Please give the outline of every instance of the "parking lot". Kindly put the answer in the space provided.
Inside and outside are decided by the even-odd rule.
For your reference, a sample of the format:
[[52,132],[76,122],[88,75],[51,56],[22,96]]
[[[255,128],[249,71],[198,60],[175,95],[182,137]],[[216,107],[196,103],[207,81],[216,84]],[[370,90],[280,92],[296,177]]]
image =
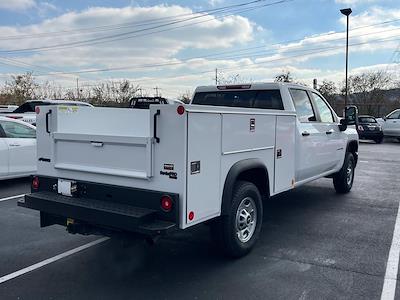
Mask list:
[[[330,179],[323,179],[272,199],[264,205],[264,222],[260,240],[251,254],[239,260],[228,260],[218,255],[210,241],[207,227],[202,226],[188,232],[183,232],[162,240],[153,247],[140,240],[128,246],[114,240],[102,240],[94,236],[87,237],[67,234],[64,228],[56,226],[39,229],[39,213],[16,206],[17,198],[8,198],[29,192],[29,179],[4,181],[0,183],[0,241],[0,299],[119,299],[123,298],[146,299],[357,299],[380,299],[383,288],[386,268],[394,230],[399,202],[400,164],[399,143],[389,141],[381,145],[364,142],[360,145],[360,156],[353,191],[345,195],[336,195]],[[400,298],[400,291],[397,283],[397,298]]]

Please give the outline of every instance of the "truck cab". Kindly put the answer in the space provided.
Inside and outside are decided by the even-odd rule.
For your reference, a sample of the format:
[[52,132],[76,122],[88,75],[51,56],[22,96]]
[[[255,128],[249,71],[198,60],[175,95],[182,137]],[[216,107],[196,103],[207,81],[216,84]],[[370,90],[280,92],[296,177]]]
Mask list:
[[38,175],[32,179],[32,191],[18,205],[40,211],[41,227],[57,224],[65,226],[70,233],[113,235],[118,232],[153,238],[178,230],[186,230],[197,224],[210,224],[217,243],[226,254],[236,258],[247,254],[254,246],[261,230],[263,200],[321,177],[331,177],[337,193],[348,193],[352,188],[357,161],[358,141],[357,131],[352,127],[357,119],[357,110],[353,107],[346,109],[345,118],[341,120],[317,91],[300,85],[281,83],[253,83],[249,84],[197,87],[190,105],[151,105],[147,109],[96,108],[61,106],[45,106],[37,111],[37,151]]

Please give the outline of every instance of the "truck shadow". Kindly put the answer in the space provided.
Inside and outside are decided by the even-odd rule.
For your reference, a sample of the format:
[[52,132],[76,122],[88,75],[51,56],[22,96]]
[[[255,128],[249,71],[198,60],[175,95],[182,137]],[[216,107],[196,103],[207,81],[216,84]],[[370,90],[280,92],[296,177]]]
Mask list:
[[123,290],[136,293],[139,299],[142,292],[147,291],[146,297],[159,297],[174,288],[182,290],[186,285],[194,287],[204,281],[211,282],[221,282],[221,276],[229,276],[230,272],[237,272],[238,268],[246,272],[248,263],[258,261],[263,257],[273,256],[288,235],[296,235],[299,231],[299,227],[303,229],[314,225],[313,218],[317,215],[316,211],[328,212],[343,204],[344,197],[338,197],[330,185],[324,184],[322,185],[309,185],[280,195],[265,202],[264,207],[264,220],[260,239],[254,251],[242,259],[232,260],[223,257],[217,250],[210,237],[208,226],[199,226],[189,231],[181,232],[162,240],[154,246],[150,246],[143,242],[138,242],[131,247],[123,248],[117,241],[110,241],[100,247],[95,248],[86,262],[85,274],[81,274],[91,280],[95,280],[97,286],[109,285],[111,280],[120,288],[116,295]]

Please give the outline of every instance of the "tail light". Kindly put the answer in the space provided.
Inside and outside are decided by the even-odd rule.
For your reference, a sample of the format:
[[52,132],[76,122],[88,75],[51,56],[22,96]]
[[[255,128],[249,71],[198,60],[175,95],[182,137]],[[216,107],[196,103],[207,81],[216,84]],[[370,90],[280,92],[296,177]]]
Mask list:
[[161,199],[161,207],[164,211],[169,212],[172,210],[173,202],[171,197],[167,195],[163,195]]
[[32,189],[34,190],[38,190],[40,184],[39,179],[36,175],[34,178],[33,176],[32,183]]
[[185,107],[181,105],[180,104],[177,108],[177,112],[180,116],[181,115],[185,113]]
[[35,112],[36,114],[40,114],[40,107],[38,106],[35,107]]
[[24,117],[20,116],[7,116],[8,118],[17,119],[21,119]]

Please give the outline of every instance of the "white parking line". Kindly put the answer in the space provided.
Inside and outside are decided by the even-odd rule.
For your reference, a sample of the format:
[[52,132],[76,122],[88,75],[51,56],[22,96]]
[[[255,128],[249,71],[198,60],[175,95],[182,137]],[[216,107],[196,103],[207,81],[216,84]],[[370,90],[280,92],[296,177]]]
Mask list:
[[14,199],[23,197],[24,195],[25,197],[25,194],[21,194],[21,195],[12,196],[4,198],[0,198],[0,202]]
[[109,239],[108,237],[104,237],[99,239],[83,245],[65,252],[48,259],[42,261],[30,266],[9,274],[2,277],[0,277],[0,284],[15,278],[32,271],[57,261],[61,259],[84,250],[88,248],[96,245],[105,241]]
[[359,162],[364,163],[368,163],[370,162],[365,160],[361,160]]
[[395,299],[396,285],[397,281],[399,260],[400,252],[400,206],[399,206],[396,219],[393,235],[392,242],[390,249],[387,263],[386,268],[384,283],[381,296],[381,300],[391,300]]

